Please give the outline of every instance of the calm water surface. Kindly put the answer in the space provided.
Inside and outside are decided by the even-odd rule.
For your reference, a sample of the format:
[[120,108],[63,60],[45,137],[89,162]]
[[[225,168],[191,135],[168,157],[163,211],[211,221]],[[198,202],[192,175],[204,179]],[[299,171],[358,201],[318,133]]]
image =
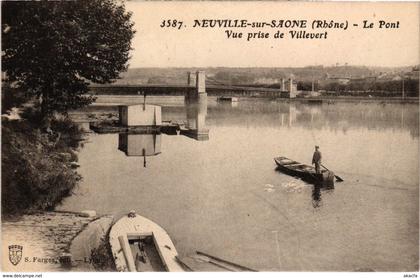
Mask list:
[[[80,169],[83,181],[71,197],[67,198],[59,209],[72,210],[92,209],[100,213],[120,216],[132,209],[160,224],[171,236],[181,256],[188,256],[198,250],[260,270],[289,271],[349,271],[368,268],[378,271],[413,271],[418,268],[419,121],[418,105],[365,103],[308,104],[257,100],[241,101],[236,105],[218,103],[210,97],[206,103],[185,105],[163,106],[163,120],[185,121],[190,127],[210,131],[207,139],[195,140],[194,136],[172,135],[144,135],[92,134],[79,155]],[[276,171],[273,157],[281,155],[310,165],[314,144],[320,145],[324,164],[346,181],[336,184],[335,189],[318,191],[311,185]]]

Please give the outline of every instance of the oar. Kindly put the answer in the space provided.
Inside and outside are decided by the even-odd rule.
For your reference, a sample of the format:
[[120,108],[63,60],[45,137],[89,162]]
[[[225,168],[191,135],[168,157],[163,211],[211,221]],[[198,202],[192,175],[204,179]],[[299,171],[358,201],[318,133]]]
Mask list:
[[193,269],[182,260],[178,257],[180,256],[175,256],[176,261],[185,269],[187,269],[185,270],[190,272],[195,270],[193,270]]
[[217,265],[223,268],[227,269],[231,271],[235,271],[235,270],[228,267],[224,267],[224,266],[217,262],[218,261],[225,264],[230,265],[234,267],[243,271],[257,272],[257,270],[252,269],[238,264],[236,263],[230,262],[226,260],[210,255],[200,251],[196,251],[197,254],[205,257],[209,258],[209,262]]
[[[336,175],[335,176],[338,182],[340,182],[344,181],[342,178]],[[321,164],[320,164],[322,167],[331,172],[328,168]]]

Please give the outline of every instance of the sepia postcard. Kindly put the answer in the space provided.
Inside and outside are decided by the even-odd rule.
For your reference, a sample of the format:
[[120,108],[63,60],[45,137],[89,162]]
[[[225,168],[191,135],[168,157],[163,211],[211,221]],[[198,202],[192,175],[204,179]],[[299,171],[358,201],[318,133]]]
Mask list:
[[419,273],[419,125],[420,2],[158,1],[74,0],[68,1],[1,1],[1,110],[1,277],[32,278],[76,272],[111,273],[122,272],[207,272],[256,272],[311,276],[326,272],[356,276],[380,272],[386,277],[416,278]]

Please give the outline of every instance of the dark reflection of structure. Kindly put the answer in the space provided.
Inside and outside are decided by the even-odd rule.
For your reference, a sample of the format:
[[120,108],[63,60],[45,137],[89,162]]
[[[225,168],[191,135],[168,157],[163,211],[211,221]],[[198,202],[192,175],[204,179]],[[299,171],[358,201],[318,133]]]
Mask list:
[[320,184],[316,184],[313,186],[312,195],[312,204],[314,208],[322,207],[321,206],[322,204],[321,191],[332,191],[334,188],[334,186],[323,186]]
[[278,108],[280,116],[280,125],[283,126],[287,126],[291,127],[296,120],[297,111],[296,110],[296,106],[292,105],[287,105],[285,106],[279,106]]
[[186,108],[187,120],[185,128],[181,128],[180,133],[181,134],[200,141],[209,140],[209,130],[206,126],[207,106],[207,97],[205,96],[194,98],[186,98]]
[[125,153],[128,156],[144,156],[144,161],[143,166],[146,167],[146,156],[153,156],[157,155],[161,153],[161,133],[140,134],[120,133],[119,136],[118,149]]
[[210,111],[213,121],[216,121],[220,125],[253,126],[261,127],[270,126],[276,126],[301,127],[311,129],[320,129],[325,128],[332,131],[342,131],[366,129],[382,131],[385,130],[406,131],[414,138],[419,138],[419,113],[418,104],[381,103],[379,102],[343,102],[316,104],[293,102],[242,101],[238,107],[234,109],[228,109],[223,105],[210,106]]
[[218,106],[224,109],[234,108],[239,107],[239,102],[237,101],[219,101],[217,102],[217,106]]

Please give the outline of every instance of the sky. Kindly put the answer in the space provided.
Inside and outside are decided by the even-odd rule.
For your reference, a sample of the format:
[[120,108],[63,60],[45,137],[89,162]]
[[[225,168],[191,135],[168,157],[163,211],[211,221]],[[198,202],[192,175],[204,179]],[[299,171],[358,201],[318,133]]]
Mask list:
[[[165,2],[145,2],[132,0],[126,2],[126,8],[133,13],[132,19],[135,24],[136,34],[132,44],[133,49],[129,68],[146,67],[299,67],[311,65],[322,65],[327,66],[339,64],[374,66],[409,66],[419,64],[419,24],[420,2],[410,2],[389,3],[379,2],[305,2]],[[311,27],[302,29],[272,28],[193,28],[194,21],[204,19],[245,19],[249,22],[270,22],[274,20],[307,20],[309,26],[315,20],[324,20],[338,22],[348,22],[348,29],[320,29],[312,30]],[[321,33],[327,32],[327,39],[305,39],[299,40],[290,38],[290,30],[304,30],[308,32]],[[160,28],[161,22],[168,19],[182,21],[184,26],[180,29],[174,28]],[[268,39],[253,39],[247,42],[247,34],[259,31],[270,33]],[[386,22],[398,23],[399,28],[387,29],[378,27],[380,19]],[[227,39],[226,30],[243,33],[243,39]],[[285,33],[285,39],[273,39],[273,34],[279,30]],[[362,28],[364,20],[374,23],[374,28]],[[357,28],[352,24],[358,24]]]

